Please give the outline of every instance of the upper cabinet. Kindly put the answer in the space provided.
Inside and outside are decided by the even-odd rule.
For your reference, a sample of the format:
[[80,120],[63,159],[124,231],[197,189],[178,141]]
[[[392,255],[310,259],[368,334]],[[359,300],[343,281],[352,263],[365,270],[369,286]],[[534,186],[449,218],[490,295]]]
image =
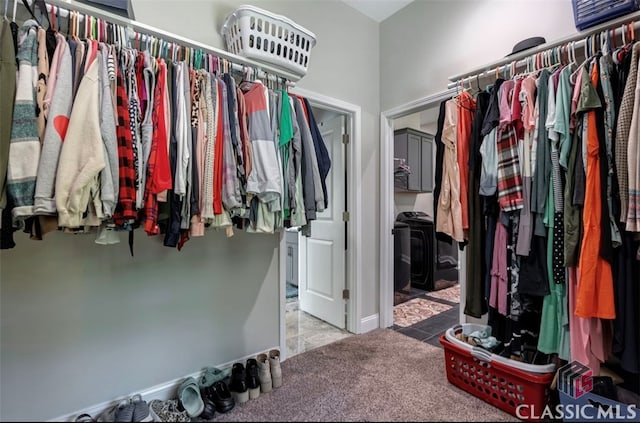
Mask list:
[[394,184],[396,192],[433,192],[433,146],[434,136],[430,134],[409,128],[405,128],[394,131]]

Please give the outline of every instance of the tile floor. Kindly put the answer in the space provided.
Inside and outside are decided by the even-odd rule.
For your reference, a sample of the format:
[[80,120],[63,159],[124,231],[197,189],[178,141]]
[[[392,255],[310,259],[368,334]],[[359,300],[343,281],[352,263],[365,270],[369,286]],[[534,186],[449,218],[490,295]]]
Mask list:
[[440,347],[442,347],[438,340],[440,335],[449,328],[459,323],[459,285],[456,284],[448,288],[437,291],[429,292],[413,289],[407,293],[402,293],[404,302],[397,303],[394,307],[394,323],[392,329],[418,340]]
[[[394,306],[394,323],[392,329],[411,337],[438,347],[442,347],[438,341],[440,334],[459,322],[459,285],[456,284],[448,288],[431,292],[427,292],[413,288],[408,292],[396,293],[396,301],[403,301]],[[297,297],[287,299],[286,309],[287,351],[287,358],[296,355],[350,336],[349,332],[337,328],[298,309]]]
[[337,328],[298,309],[297,298],[292,299],[288,299],[286,307],[286,327],[287,357],[291,357],[295,355],[333,342],[352,335],[348,332]]

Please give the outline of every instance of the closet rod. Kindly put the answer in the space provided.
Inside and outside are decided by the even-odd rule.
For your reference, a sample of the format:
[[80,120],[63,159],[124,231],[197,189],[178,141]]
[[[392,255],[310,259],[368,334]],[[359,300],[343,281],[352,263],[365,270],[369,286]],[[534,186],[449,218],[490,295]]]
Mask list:
[[[135,21],[101,9],[72,0],[45,0],[49,14],[52,6],[56,6],[68,14],[70,10],[76,11],[82,14],[87,15],[107,21],[130,29],[140,34],[157,38],[183,46],[201,50],[214,56],[228,60],[235,70],[243,71],[245,67],[252,68],[258,72],[258,76],[262,77],[268,74],[278,76],[287,80],[292,85],[302,77],[295,74],[270,65],[262,63],[237,55],[228,52],[170,32]],[[21,0],[13,0],[19,4],[22,5]],[[29,0],[30,7],[33,3],[33,0]]]
[[612,20],[567,37],[562,38],[550,43],[546,43],[536,47],[504,58],[477,68],[472,71],[452,76],[448,78],[451,82],[447,85],[449,89],[454,88],[469,81],[489,76],[501,71],[510,66],[515,62],[515,66],[519,68],[527,65],[527,59],[537,54],[575,41],[575,50],[584,48],[586,40],[589,36],[600,33],[604,31],[614,29],[616,35],[623,25],[633,22],[634,30],[637,30],[640,26],[640,11],[639,11]]

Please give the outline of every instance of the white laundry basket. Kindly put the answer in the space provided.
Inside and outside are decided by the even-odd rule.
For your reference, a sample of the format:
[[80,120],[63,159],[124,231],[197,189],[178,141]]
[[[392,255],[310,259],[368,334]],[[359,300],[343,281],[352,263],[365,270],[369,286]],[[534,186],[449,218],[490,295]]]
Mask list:
[[253,6],[243,5],[226,17],[222,30],[228,50],[232,53],[248,58],[268,63],[292,72],[301,77],[305,75],[309,66],[310,53],[316,42],[315,34],[285,17],[261,9]]

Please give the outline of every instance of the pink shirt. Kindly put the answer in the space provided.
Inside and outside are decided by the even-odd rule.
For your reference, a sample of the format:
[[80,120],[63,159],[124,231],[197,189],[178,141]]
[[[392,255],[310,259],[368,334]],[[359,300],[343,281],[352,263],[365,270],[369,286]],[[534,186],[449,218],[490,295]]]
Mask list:
[[[506,316],[508,312],[507,307],[508,285],[507,262],[507,229],[501,222],[500,217],[496,226],[495,238],[491,271],[491,285],[489,305],[497,309],[499,313]],[[499,214],[502,216],[502,212]]]
[[522,82],[520,97],[522,104],[522,120],[525,131],[530,131],[534,130],[536,121],[535,116],[535,103],[536,81],[534,77],[527,77]]
[[48,116],[49,108],[54,92],[57,79],[58,69],[62,60],[64,50],[66,49],[68,45],[64,36],[58,32],[56,34],[56,48],[53,55],[49,75],[47,82],[47,89],[43,104],[43,111],[46,119]]

